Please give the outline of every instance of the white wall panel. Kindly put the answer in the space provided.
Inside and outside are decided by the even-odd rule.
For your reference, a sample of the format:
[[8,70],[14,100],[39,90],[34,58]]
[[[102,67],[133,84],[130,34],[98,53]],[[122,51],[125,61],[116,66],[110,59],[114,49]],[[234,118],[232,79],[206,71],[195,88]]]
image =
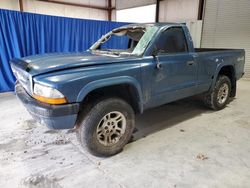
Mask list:
[[20,10],[19,4],[18,0],[0,0],[0,8],[3,9],[16,10]]
[[[81,18],[89,18],[90,16],[90,12],[88,8],[79,7],[71,6],[65,6],[65,10],[64,8],[65,12],[64,14],[66,17]],[[95,16],[96,20],[97,19],[96,17],[98,16]]]
[[24,0],[24,11],[27,12],[42,14],[52,15],[57,16],[65,16],[65,5],[51,3],[41,2],[43,1],[29,0]]
[[[151,5],[143,6],[133,8],[118,10],[117,9],[116,16],[116,20],[120,22],[131,22],[140,23],[155,22],[156,6],[155,4]],[[146,13],[148,14],[145,14]]]
[[160,8],[159,17],[159,21],[164,22],[179,22],[192,21],[197,20],[198,14],[198,12],[199,0],[162,0],[164,1],[160,1]]
[[199,0],[162,0],[164,1],[160,1],[159,20],[161,22],[184,22],[186,23],[192,37],[194,44],[195,47],[198,48],[200,47],[201,38],[202,22],[197,20],[198,16],[198,14]]
[[112,10],[112,15],[111,19],[112,21],[116,21],[117,16],[116,15],[116,10]]
[[[107,20],[108,14],[106,10],[93,9],[81,7],[66,5],[59,4],[53,3],[49,3],[40,1],[32,0],[24,0],[24,11],[29,12],[43,14],[59,16],[71,17],[76,18],[94,19],[101,20]],[[90,0],[85,0],[77,1],[75,0],[75,3],[90,4]],[[104,3],[102,2],[106,2],[102,0],[94,0],[96,1],[91,1],[91,5],[96,5],[98,1]],[[105,4],[101,4],[101,5],[98,4],[100,6],[106,6]]]
[[107,0],[61,0],[59,1],[66,2],[77,3],[81,4],[90,5],[100,6],[104,7],[107,6]]
[[186,24],[189,30],[193,40],[194,47],[196,48],[200,48],[201,40],[202,25],[202,21],[200,20],[196,20],[198,21],[190,21],[186,22]]
[[142,6],[154,4],[156,3],[156,0],[116,0],[116,8],[117,10],[131,8]]
[[[23,0],[24,6],[24,11],[27,12],[42,14],[58,16],[61,16],[77,18],[90,19],[103,20],[107,20],[108,18],[108,12],[104,10],[95,9],[66,5],[54,3],[50,3],[34,0]],[[61,1],[76,3],[84,4],[89,5],[93,5],[105,7],[107,6],[107,1],[105,0],[70,0],[72,1],[67,0],[63,0]],[[17,0],[0,0],[0,8],[5,9],[16,10],[20,10],[19,5],[19,1]],[[115,4],[114,0],[113,1],[111,6],[115,6]],[[115,15],[111,15],[113,16],[111,17],[115,19]],[[116,11],[112,11],[113,13]]]

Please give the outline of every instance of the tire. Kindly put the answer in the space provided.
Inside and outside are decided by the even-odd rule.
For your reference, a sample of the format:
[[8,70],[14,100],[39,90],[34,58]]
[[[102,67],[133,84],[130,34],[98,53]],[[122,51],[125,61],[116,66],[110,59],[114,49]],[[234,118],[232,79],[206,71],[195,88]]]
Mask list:
[[214,110],[220,110],[224,108],[227,104],[229,100],[231,91],[231,82],[229,78],[227,76],[223,75],[219,75],[219,76],[211,93],[205,94],[204,99],[204,104],[208,107]]
[[134,129],[134,112],[131,106],[123,100],[118,98],[109,98],[101,101],[95,104],[91,109],[85,116],[82,121],[76,133],[79,140],[83,148],[90,152],[92,154],[96,156],[106,157],[114,155],[122,151],[123,147],[127,144],[131,137]]

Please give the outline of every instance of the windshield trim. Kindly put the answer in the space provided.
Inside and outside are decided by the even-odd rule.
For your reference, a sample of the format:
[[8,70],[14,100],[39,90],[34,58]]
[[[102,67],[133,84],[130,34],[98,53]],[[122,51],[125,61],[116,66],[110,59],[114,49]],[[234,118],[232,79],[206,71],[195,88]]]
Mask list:
[[[109,32],[104,35],[93,44],[88,50],[88,51],[95,52],[100,54],[104,54],[104,53],[117,55],[118,53],[107,50],[101,50],[97,49],[101,44],[104,40],[109,38],[109,36],[111,36],[117,32],[124,30],[135,29],[145,29],[153,27],[151,28],[157,28],[154,33],[151,37],[151,39],[152,39],[159,28],[153,25],[149,25],[151,26],[135,26],[125,27],[121,27],[114,29],[113,30]],[[133,52],[128,54],[120,53],[120,55],[138,56],[142,56],[143,55],[147,48],[150,43],[150,41],[149,40],[147,44],[144,48],[140,54],[133,53]]]

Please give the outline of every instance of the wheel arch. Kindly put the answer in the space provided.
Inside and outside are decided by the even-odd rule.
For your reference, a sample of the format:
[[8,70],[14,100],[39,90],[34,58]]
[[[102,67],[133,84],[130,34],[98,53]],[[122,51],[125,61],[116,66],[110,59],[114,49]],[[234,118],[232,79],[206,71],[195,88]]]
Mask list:
[[228,77],[229,77],[229,78],[231,82],[231,88],[232,86],[231,90],[230,97],[234,97],[236,94],[236,80],[235,69],[234,65],[230,64],[226,65],[222,65],[220,64],[217,69],[216,73],[213,80],[212,87],[213,89],[217,80],[220,75],[224,75]]
[[[80,91],[77,97],[77,102],[83,102],[89,96],[95,93],[101,92],[105,94],[104,95],[112,97],[111,96],[113,95],[126,99],[126,101],[130,103],[136,113],[138,112],[141,113],[143,112],[143,108],[142,91],[139,83],[135,78],[127,76],[123,76],[121,77],[115,77],[109,78],[93,81],[84,86]],[[128,93],[123,91],[127,89]]]

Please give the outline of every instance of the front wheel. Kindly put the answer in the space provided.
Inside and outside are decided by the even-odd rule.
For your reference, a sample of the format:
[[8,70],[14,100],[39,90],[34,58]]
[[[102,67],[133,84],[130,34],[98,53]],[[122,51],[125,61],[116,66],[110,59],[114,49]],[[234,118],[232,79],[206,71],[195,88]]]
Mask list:
[[130,105],[123,100],[118,98],[110,98],[101,101],[94,105],[88,114],[86,114],[80,126],[77,131],[77,136],[82,146],[88,150],[91,153],[97,156],[110,156],[119,153],[128,142],[131,138],[134,127],[134,114],[133,110]]
[[205,105],[215,110],[219,110],[224,109],[229,100],[231,91],[231,83],[230,79],[226,76],[224,75],[220,75],[217,80],[214,87],[212,92],[205,95],[204,97],[204,101]]

